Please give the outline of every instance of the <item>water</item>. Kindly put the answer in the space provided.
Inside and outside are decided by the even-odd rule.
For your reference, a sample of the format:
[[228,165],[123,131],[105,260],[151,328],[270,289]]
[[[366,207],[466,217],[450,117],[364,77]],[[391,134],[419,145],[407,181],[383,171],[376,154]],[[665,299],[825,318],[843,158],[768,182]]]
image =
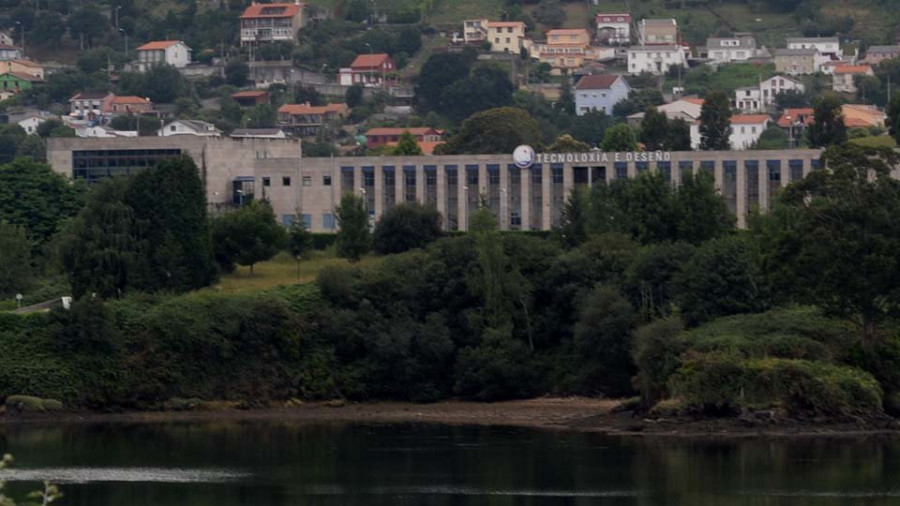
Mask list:
[[900,438],[696,440],[665,438],[624,438],[512,428],[457,427],[425,425],[309,425],[259,421],[214,423],[74,425],[51,427],[0,427],[0,451],[15,454],[17,467],[1,475],[19,496],[37,487],[35,480],[49,479],[61,485],[65,496],[60,504],[85,506],[154,505],[431,505],[440,506],[495,505],[499,506],[564,505],[900,505]]

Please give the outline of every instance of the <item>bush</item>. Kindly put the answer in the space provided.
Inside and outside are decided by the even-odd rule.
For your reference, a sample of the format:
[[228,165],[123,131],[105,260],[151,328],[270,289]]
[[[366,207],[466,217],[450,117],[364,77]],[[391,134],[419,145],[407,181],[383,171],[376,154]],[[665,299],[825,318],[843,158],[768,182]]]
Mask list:
[[373,244],[375,251],[381,254],[394,254],[417,248],[422,248],[439,238],[442,234],[441,225],[441,215],[435,208],[416,203],[401,203],[391,208],[379,219],[374,231]]
[[667,384],[670,376],[676,372],[681,365],[680,357],[685,348],[687,343],[681,336],[683,325],[679,317],[672,316],[664,319],[658,320],[635,331],[632,347],[632,358],[638,371],[634,381],[635,388],[640,392],[644,406],[649,407],[668,396]]
[[482,401],[490,401],[514,398],[523,398],[532,395],[536,389],[539,376],[527,346],[510,335],[511,329],[507,327],[499,329],[485,329],[482,343],[478,346],[462,350],[457,361],[455,392],[460,395]]

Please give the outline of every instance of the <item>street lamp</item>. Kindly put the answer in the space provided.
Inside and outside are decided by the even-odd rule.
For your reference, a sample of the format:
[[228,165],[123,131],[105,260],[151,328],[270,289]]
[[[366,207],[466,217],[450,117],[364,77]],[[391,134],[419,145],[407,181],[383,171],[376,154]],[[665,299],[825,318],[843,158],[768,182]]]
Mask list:
[[370,43],[365,43],[365,46],[367,46],[370,54],[374,52],[373,51],[372,47]]
[[115,27],[117,31],[120,29],[119,24],[119,12],[122,7],[121,5],[117,5],[115,8],[114,12],[115,16]]
[[127,60],[128,54],[128,34],[125,30],[121,28],[117,30],[124,35],[125,39],[125,54]]

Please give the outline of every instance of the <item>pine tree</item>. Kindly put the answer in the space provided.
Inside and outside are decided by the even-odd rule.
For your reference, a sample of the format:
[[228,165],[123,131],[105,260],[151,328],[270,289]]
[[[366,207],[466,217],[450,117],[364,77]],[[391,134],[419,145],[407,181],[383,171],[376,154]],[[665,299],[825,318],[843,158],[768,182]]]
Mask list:
[[338,255],[353,262],[359,261],[362,255],[371,249],[371,234],[368,215],[362,198],[351,193],[345,193],[341,199],[340,205],[335,211],[336,217],[339,227],[336,239],[336,246]]
[[731,109],[727,95],[721,91],[713,91],[708,94],[701,109],[700,123],[701,150],[721,151],[730,149]]
[[814,122],[809,126],[808,133],[811,147],[817,148],[843,144],[848,137],[840,102],[834,94],[826,94],[814,103]]

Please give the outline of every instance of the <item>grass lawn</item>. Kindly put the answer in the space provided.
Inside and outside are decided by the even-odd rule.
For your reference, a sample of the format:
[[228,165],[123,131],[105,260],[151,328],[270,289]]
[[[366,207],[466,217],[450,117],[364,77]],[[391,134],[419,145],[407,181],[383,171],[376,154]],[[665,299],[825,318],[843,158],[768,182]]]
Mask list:
[[[249,268],[240,266],[232,273],[223,275],[218,283],[208,289],[223,293],[235,293],[251,291],[261,291],[283,286],[312,282],[322,269],[329,266],[348,265],[347,260],[335,257],[331,251],[323,252],[317,251],[312,254],[312,258],[301,261],[298,268],[297,262],[288,253],[281,253],[271,260],[254,265],[254,275],[249,273]],[[380,257],[365,257],[356,265],[372,265],[380,262]]]
[[884,147],[893,148],[897,147],[897,144],[891,136],[887,135],[882,135],[878,136],[873,136],[851,139],[849,142],[859,145],[869,147]]
[[503,11],[504,0],[437,0],[434,11],[427,16],[427,20],[432,26],[447,27],[458,27],[461,31],[464,19],[499,19]]

